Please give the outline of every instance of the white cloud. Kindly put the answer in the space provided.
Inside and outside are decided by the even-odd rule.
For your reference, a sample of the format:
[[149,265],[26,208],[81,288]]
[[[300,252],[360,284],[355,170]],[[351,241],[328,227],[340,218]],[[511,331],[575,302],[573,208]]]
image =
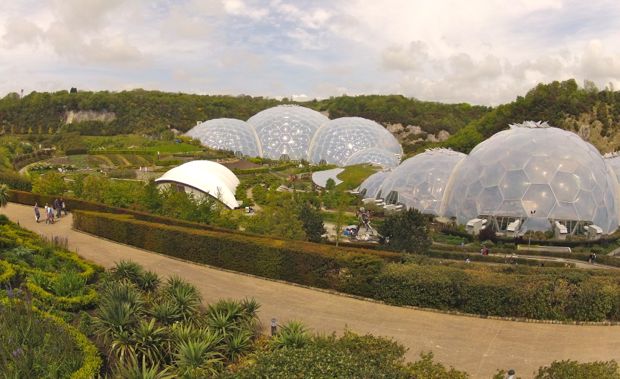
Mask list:
[[611,82],[620,89],[620,23],[620,3],[606,0],[594,0],[584,4],[577,0],[516,0],[508,4],[502,0],[471,0],[467,2],[442,0],[388,0],[381,2],[358,0],[197,0],[145,2],[138,0],[24,0],[5,4],[0,15],[0,56],[9,57],[0,63],[0,92],[6,93],[20,86],[36,90],[66,88],[67,83],[94,88],[123,89],[130,85],[168,90],[225,93],[247,93],[269,96],[290,96],[293,92],[310,98],[343,94],[380,93],[400,93],[421,99],[496,104],[512,100],[538,83],[570,78],[594,80],[601,87]]

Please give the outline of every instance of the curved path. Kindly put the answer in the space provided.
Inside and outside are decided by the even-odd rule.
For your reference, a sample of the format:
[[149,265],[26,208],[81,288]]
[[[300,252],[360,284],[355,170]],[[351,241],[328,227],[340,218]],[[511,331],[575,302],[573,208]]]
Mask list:
[[206,303],[222,298],[254,297],[262,304],[260,316],[265,326],[273,316],[280,322],[292,319],[301,320],[314,330],[328,333],[341,331],[346,327],[358,332],[392,337],[409,348],[407,358],[414,360],[420,352],[432,350],[438,361],[469,372],[474,378],[490,378],[497,368],[514,368],[521,377],[528,378],[540,366],[555,360],[568,359],[587,361],[617,359],[620,349],[620,326],[585,326],[516,322],[452,315],[385,305],[216,269],[184,262],[91,236],[71,229],[71,216],[63,217],[55,225],[35,224],[31,207],[10,204],[0,211],[25,227],[46,236],[62,236],[68,238],[69,246],[83,257],[106,267],[121,259],[130,259],[164,276],[176,274],[195,284],[200,290]]

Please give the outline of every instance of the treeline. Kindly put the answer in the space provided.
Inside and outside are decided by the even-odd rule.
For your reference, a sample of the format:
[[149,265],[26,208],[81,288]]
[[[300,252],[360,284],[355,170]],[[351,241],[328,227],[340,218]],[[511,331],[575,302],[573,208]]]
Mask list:
[[[60,91],[55,93],[33,92],[21,98],[14,92],[0,99],[0,126],[5,134],[53,134],[59,130],[77,132],[84,135],[109,135],[135,133],[155,133],[171,127],[185,132],[199,121],[223,117],[235,118],[246,120],[257,112],[273,106],[292,102],[287,99],[278,100],[260,97],[240,96],[213,96],[139,90],[118,92],[76,92]],[[421,101],[398,95],[383,96],[373,95],[369,96],[343,96],[317,101],[304,102],[298,104],[321,111],[329,111],[332,118],[348,116],[365,117],[383,123],[398,123],[421,126],[426,132],[433,133],[443,129],[453,133],[487,112],[489,108],[464,104],[445,104]],[[66,114],[70,111],[112,112],[116,116],[114,120],[75,122],[66,126]]]
[[441,145],[466,153],[483,140],[502,130],[507,129],[510,123],[519,123],[526,120],[543,121],[548,121],[550,125],[574,131],[579,131],[579,124],[585,123],[596,128],[591,128],[588,138],[601,150],[617,149],[618,146],[606,144],[603,140],[612,140],[618,131],[618,126],[620,122],[620,92],[607,89],[600,91],[591,83],[587,83],[583,88],[579,87],[575,80],[571,79],[563,82],[556,81],[548,84],[539,84],[524,96],[519,96],[514,102],[498,106],[480,118],[471,122]]

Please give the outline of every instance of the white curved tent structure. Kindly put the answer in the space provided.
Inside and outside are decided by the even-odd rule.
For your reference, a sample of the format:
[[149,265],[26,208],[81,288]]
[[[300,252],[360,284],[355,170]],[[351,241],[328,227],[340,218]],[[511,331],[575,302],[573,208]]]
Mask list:
[[240,182],[233,172],[224,166],[215,162],[203,160],[196,160],[178,166],[168,171],[154,182],[161,184],[173,183],[183,187],[188,193],[203,194],[208,195],[217,199],[232,210],[240,205],[235,197],[235,191]]

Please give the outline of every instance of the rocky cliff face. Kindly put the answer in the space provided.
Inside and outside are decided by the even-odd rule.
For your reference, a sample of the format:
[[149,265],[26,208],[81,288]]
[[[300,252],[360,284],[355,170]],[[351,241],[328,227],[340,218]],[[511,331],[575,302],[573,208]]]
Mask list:
[[69,124],[82,122],[89,121],[96,121],[108,123],[113,121],[116,119],[116,115],[114,112],[100,111],[67,111],[64,116],[65,124]]
[[577,116],[568,116],[563,121],[563,125],[558,125],[565,129],[570,130],[576,133],[586,141],[590,142],[603,153],[614,152],[620,150],[620,123],[614,119],[610,110],[608,104],[599,103],[588,112],[582,113]]

